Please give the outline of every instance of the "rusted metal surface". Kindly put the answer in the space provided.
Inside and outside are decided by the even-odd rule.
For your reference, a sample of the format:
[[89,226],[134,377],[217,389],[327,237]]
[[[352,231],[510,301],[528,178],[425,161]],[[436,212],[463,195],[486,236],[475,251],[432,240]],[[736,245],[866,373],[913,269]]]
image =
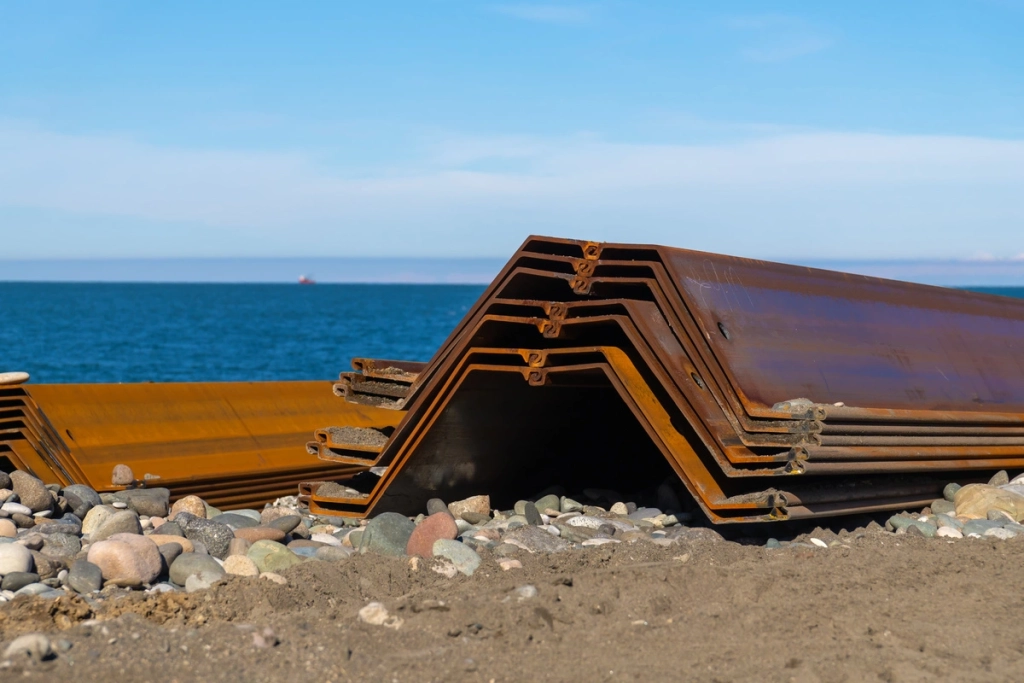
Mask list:
[[[424,368],[419,366],[400,402],[404,417],[380,452],[342,453],[343,461],[386,468],[382,476],[341,497],[306,488],[312,509],[357,515],[421,503],[423,496],[509,490],[528,451],[558,462],[581,450],[579,467],[618,472],[625,464],[608,457],[609,442],[631,433],[634,447],[658,454],[647,466],[666,463],[712,521],[757,521],[886,509],[932,500],[950,478],[981,481],[994,469],[1024,466],[1024,303],[1001,298],[661,247],[529,238]],[[323,440],[316,449],[322,459],[338,457]]]
[[115,490],[110,477],[115,464],[128,464],[141,484],[169,487],[174,497],[196,493],[225,508],[253,505],[291,494],[300,482],[314,478],[327,479],[355,474],[364,468],[326,463],[304,452],[311,431],[336,417],[355,427],[393,427],[398,420],[395,412],[346,404],[331,395],[329,382],[256,382],[248,383],[214,383],[83,385],[26,385],[0,388],[0,407],[18,413],[25,427],[0,434],[0,443],[14,466],[29,471],[49,483],[85,483],[100,491]]

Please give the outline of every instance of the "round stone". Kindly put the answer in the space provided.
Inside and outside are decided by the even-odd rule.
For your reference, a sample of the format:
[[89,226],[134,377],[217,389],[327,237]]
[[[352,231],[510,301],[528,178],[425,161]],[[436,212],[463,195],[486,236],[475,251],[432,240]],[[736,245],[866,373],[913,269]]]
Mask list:
[[229,545],[228,556],[241,555],[246,555],[252,543],[244,538],[237,538],[232,539]]
[[104,520],[89,536],[89,540],[93,543],[104,540],[114,535],[121,534],[133,534],[142,535],[142,530],[138,515],[134,512],[130,510],[122,510],[114,513]]
[[[292,566],[301,563],[301,557],[291,550],[285,549],[270,553],[264,557],[261,565],[259,566],[262,571],[273,573],[279,573]],[[316,549],[310,549],[315,554]]]
[[190,593],[211,588],[213,584],[225,575],[222,568],[220,573],[205,570],[189,575],[186,580],[184,585],[186,592]]
[[194,546],[192,542],[185,538],[180,536],[153,533],[146,536],[159,546],[170,544],[176,544],[180,546],[184,552],[194,552]]
[[32,515],[32,511],[29,507],[17,502],[5,502],[0,508],[0,510],[11,515],[17,514],[27,516]]
[[[351,556],[355,551],[348,547],[325,546],[315,550],[314,557],[319,560],[333,562],[344,560]],[[448,514],[446,510],[444,514]]]
[[88,486],[79,484],[73,484],[64,488],[61,493],[68,503],[71,508],[75,509],[87,503],[94,507],[102,504],[99,494],[95,490]]
[[268,523],[269,527],[279,530],[286,534],[290,533],[296,530],[302,522],[301,516],[297,515],[287,515],[285,516],[277,517]]
[[181,544],[177,542],[169,542],[158,546],[158,549],[163,559],[164,565],[169,568],[176,558],[182,554],[184,550]]
[[225,575],[225,570],[212,556],[193,553],[182,553],[172,563],[169,570],[169,577],[172,582],[180,586],[185,586],[189,576],[202,572],[206,572],[219,577]]
[[18,470],[10,474],[13,490],[19,496],[20,502],[34,512],[46,511],[51,509],[54,501],[49,491],[41,480],[25,472]]
[[404,555],[410,538],[416,527],[414,523],[403,515],[392,512],[385,512],[371,519],[363,531],[360,541],[359,549],[361,553],[375,553],[387,555],[400,556]]
[[230,541],[235,537],[231,527],[204,518],[200,518],[183,511],[176,516],[175,520],[183,530],[186,538],[194,542],[203,544],[211,556],[223,559],[227,557]]
[[15,524],[8,519],[0,519],[0,537],[11,538],[17,538],[17,528]]
[[441,539],[454,540],[458,534],[458,529],[455,521],[447,509],[429,515],[411,532],[404,554],[426,558],[432,556],[434,542]]
[[480,495],[453,502],[448,505],[449,510],[454,517],[459,518],[466,512],[473,512],[482,515],[490,515],[491,508],[489,495]]
[[253,560],[244,555],[230,555],[224,562],[223,570],[228,574],[240,576],[253,577],[258,576],[260,572],[258,568]]
[[252,543],[262,540],[268,540],[278,542],[283,541],[287,532],[271,526],[256,526],[248,528],[237,528],[233,531],[236,539],[243,539]]
[[182,498],[175,502],[171,507],[171,515],[175,516],[180,512],[187,512],[200,518],[206,519],[206,506],[203,500],[197,496],[191,495]]
[[33,572],[10,572],[5,575],[0,583],[0,589],[7,591],[17,591],[26,586],[40,581],[40,576]]
[[126,465],[122,464],[119,464],[114,466],[112,471],[111,482],[113,486],[128,486],[132,484],[135,478],[132,469]]
[[433,498],[428,500],[426,505],[427,515],[432,515],[440,512],[444,512],[450,514],[447,504],[441,498]]
[[230,513],[223,513],[212,518],[211,521],[225,524],[235,530],[242,528],[247,528],[259,526],[259,521],[247,516],[240,515],[228,512]]
[[83,559],[75,561],[71,566],[67,578],[67,584],[71,589],[83,594],[98,591],[102,588],[103,581],[102,570],[98,566]]
[[15,659],[41,661],[49,659],[54,655],[51,642],[44,634],[30,633],[19,637],[13,640],[4,651],[4,659]]
[[454,540],[444,539],[439,539],[434,542],[432,556],[447,558],[458,571],[467,576],[471,576],[481,564],[481,557],[471,548],[464,544]]
[[553,494],[549,494],[540,498],[535,502],[535,506],[540,513],[545,514],[550,514],[547,510],[552,510],[556,515],[561,512],[560,505],[560,500],[558,496]]
[[146,537],[130,533],[117,533],[102,541],[93,543],[89,548],[87,560],[100,568],[104,580],[119,586],[135,587],[154,582],[159,576],[164,564],[156,544]]
[[20,572],[31,572],[34,568],[34,560],[30,550],[22,545],[14,543],[0,544],[0,576],[4,576],[9,573]]

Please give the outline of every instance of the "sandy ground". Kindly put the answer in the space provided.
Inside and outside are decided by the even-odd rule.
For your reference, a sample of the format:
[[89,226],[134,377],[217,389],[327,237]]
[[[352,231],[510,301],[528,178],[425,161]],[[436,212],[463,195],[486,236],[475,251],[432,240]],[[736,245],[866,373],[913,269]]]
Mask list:
[[[524,567],[502,572],[495,557],[483,551],[484,564],[474,576],[448,579],[432,571],[429,561],[414,570],[407,558],[356,556],[340,563],[305,562],[286,573],[288,585],[280,586],[263,579],[231,579],[207,592],[107,598],[94,608],[76,597],[48,601],[23,597],[0,607],[0,636],[5,644],[19,634],[42,630],[71,648],[47,662],[19,661],[0,671],[0,680],[99,681],[591,681],[636,680],[753,681],[1021,681],[1024,674],[1024,541],[926,539],[874,531],[841,532],[841,543],[829,548],[792,547],[772,550],[734,542],[696,539],[665,548],[644,541],[548,555],[518,554]],[[360,622],[357,611],[371,601],[379,601],[402,622],[397,629]],[[537,597],[520,599],[514,590],[528,584],[537,587]]]

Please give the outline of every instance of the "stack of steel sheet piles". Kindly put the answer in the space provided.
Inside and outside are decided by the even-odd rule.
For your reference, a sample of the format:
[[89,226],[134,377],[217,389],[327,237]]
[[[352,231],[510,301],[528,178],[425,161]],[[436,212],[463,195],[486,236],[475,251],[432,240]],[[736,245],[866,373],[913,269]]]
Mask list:
[[295,493],[298,483],[312,479],[332,479],[361,472],[366,467],[324,462],[302,451],[310,431],[336,417],[353,426],[395,426],[401,415],[395,411],[342,403],[331,395],[329,381],[310,382],[276,382],[56,385],[8,384],[0,386],[0,458],[10,462],[3,470],[22,469],[49,483],[84,483],[101,492],[125,487],[113,484],[112,475],[115,465],[128,465],[136,479],[127,486],[157,486],[169,488],[174,498],[194,494],[221,508],[247,507]]
[[[639,486],[664,474],[675,477],[714,522],[765,521],[893,509],[928,504],[949,480],[982,481],[999,469],[1024,469],[1024,301],[664,247],[597,243],[537,237],[528,239],[424,368],[388,361],[354,364],[363,373],[345,373],[336,391],[350,401],[369,402],[383,398],[403,416],[398,426],[372,425],[377,430],[318,432],[309,449],[325,460],[376,468],[383,474],[357,496],[304,485],[313,511],[362,516],[372,511],[421,509],[426,499],[484,492],[515,499],[550,484]],[[391,366],[392,379],[378,374]]]

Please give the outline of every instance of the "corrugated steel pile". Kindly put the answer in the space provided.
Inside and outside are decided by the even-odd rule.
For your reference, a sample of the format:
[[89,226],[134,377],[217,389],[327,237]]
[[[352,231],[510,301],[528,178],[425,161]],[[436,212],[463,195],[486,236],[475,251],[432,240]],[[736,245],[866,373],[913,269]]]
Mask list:
[[85,483],[100,491],[119,488],[110,479],[115,464],[129,465],[136,479],[127,486],[167,486],[175,497],[196,493],[221,508],[248,506],[300,490],[315,513],[362,516],[386,510],[416,513],[434,496],[450,499],[486,492],[502,505],[557,483],[578,491],[586,487],[636,491],[668,481],[678,483],[713,522],[769,521],[923,506],[938,496],[946,481],[986,481],[996,469],[1024,469],[1024,301],[664,247],[598,243],[535,237],[526,241],[428,363],[357,358],[337,383],[297,382],[88,385],[0,384],[0,457],[50,483]]
[[357,359],[354,373],[343,373],[334,391],[351,403],[387,407],[402,413],[401,423],[357,424],[336,420],[307,446],[323,460],[374,469],[380,477],[329,484],[308,481],[302,488],[314,512],[361,516],[385,510],[420,511],[429,497],[453,498],[483,492],[513,500],[549,485],[638,487],[665,474],[676,477],[713,522],[769,521],[923,506],[938,496],[946,481],[984,481],[997,469],[1024,468],[1024,301],[657,246],[597,243],[538,237],[527,240],[427,365]]
[[[299,482],[313,478],[331,478],[355,474],[365,468],[323,462],[304,454],[303,446],[311,430],[335,418],[356,426],[397,424],[399,415],[393,411],[342,403],[332,396],[330,382],[295,382],[46,385],[18,384],[0,385],[0,458],[11,462],[0,470],[23,469],[49,483],[84,483],[101,492],[132,486],[158,486],[170,488],[175,497],[194,494],[223,509],[252,506],[285,495],[294,495]],[[117,484],[111,480],[115,465],[128,465],[137,481]]]

